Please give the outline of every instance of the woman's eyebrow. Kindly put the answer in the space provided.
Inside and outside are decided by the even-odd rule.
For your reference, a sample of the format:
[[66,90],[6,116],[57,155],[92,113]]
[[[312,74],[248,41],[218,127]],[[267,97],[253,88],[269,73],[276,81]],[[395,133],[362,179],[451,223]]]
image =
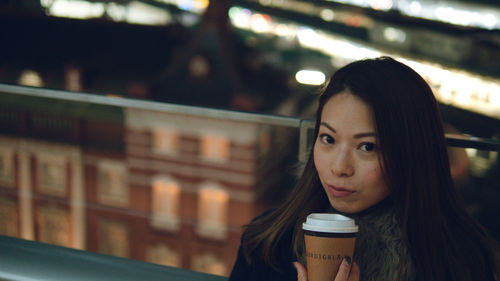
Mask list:
[[326,127],[334,133],[336,133],[336,130],[328,124],[325,122],[321,122],[320,125],[322,125]]
[[354,135],[354,138],[358,138],[357,139],[359,138],[370,137],[376,137],[376,133],[372,132],[367,132],[365,133],[359,133]]
[[[354,135],[354,138],[359,139],[359,138],[370,137],[375,137],[377,136],[375,132],[362,132],[364,133],[359,133]],[[324,126],[334,133],[336,133],[336,130],[328,124],[325,122],[321,122],[320,125]]]

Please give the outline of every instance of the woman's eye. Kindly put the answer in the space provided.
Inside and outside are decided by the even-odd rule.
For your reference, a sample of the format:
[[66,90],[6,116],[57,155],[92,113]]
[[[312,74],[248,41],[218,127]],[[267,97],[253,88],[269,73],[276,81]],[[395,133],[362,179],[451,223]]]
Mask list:
[[371,143],[363,143],[362,145],[361,143],[360,149],[364,151],[371,152],[369,151],[374,151],[376,148],[375,144]]
[[334,141],[333,137],[332,137],[328,135],[324,134],[320,136],[321,139],[323,143],[327,144],[331,144],[335,142]]

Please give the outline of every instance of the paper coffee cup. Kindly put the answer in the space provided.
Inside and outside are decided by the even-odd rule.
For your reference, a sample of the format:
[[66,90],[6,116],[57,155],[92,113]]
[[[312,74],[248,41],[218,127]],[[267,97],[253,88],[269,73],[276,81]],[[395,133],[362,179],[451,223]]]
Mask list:
[[358,227],[353,219],[338,214],[320,213],[311,213],[303,224],[308,276],[308,281],[333,281],[345,256],[353,257],[356,236],[358,232]]

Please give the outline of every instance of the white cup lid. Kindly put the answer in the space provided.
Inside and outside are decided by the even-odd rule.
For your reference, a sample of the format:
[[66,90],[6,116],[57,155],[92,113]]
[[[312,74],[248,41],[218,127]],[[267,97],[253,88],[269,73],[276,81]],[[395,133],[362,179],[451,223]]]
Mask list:
[[306,222],[303,223],[303,229],[313,231],[333,233],[349,233],[358,232],[359,227],[355,224],[355,220],[339,214],[321,213],[313,213],[307,216]]

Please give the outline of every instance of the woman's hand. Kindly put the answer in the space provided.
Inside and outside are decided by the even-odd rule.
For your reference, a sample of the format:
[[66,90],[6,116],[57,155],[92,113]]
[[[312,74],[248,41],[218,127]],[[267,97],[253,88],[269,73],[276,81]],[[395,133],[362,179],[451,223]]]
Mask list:
[[[338,273],[333,281],[359,281],[360,272],[359,270],[359,266],[354,262],[352,265],[344,258],[340,266]],[[293,262],[294,265],[297,270],[297,281],[307,281],[307,270],[302,264],[298,262]]]

